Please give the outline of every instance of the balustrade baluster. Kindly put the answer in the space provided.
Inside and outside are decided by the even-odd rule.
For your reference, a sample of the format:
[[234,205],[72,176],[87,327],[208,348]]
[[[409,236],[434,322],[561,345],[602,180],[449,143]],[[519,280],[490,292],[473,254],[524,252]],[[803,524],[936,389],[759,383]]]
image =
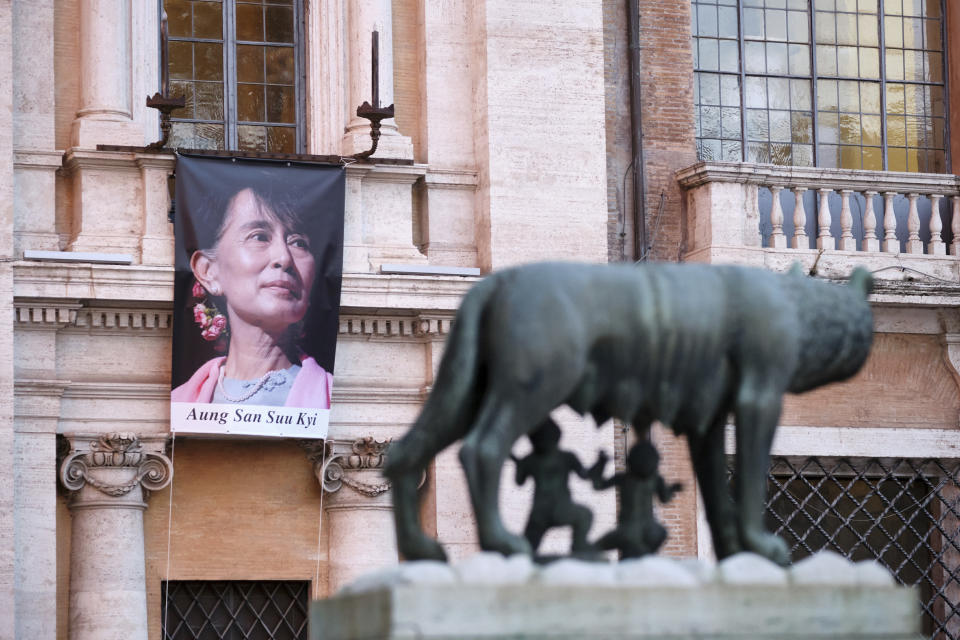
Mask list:
[[809,241],[805,229],[807,221],[807,215],[804,204],[803,198],[803,194],[807,189],[803,187],[793,187],[793,191],[795,198],[795,203],[793,215],[794,229],[794,233],[791,244],[792,248],[796,248],[809,249]]
[[916,254],[923,254],[923,245],[919,236],[920,222],[917,204],[917,200],[920,194],[914,193],[907,194],[909,202],[909,208],[907,224],[908,232],[908,239],[906,245],[907,253]]
[[832,220],[829,208],[829,195],[832,189],[826,188],[818,189],[819,197],[817,249],[835,249],[835,244],[830,232],[831,220]]
[[876,191],[864,191],[865,203],[865,207],[863,215],[863,222],[864,236],[862,246],[863,251],[872,252],[880,252],[880,241],[876,233],[876,218],[873,204],[873,200],[877,193]]
[[952,204],[952,210],[951,229],[953,236],[951,247],[951,255],[960,256],[960,195],[951,196]]
[[940,216],[940,202],[943,197],[943,194],[929,194],[931,205],[931,217],[929,226],[931,237],[927,247],[927,253],[931,255],[946,255],[946,244],[943,242],[941,233],[943,228],[942,220]]
[[883,223],[884,227],[884,231],[883,252],[899,253],[900,249],[899,241],[896,236],[896,216],[894,210],[893,201],[896,196],[896,192],[884,192],[884,199],[885,202]]
[[839,249],[846,251],[856,251],[856,241],[852,233],[853,220],[850,205],[850,195],[854,192],[849,189],[841,189],[841,206],[840,217],[841,235],[839,243]]
[[771,219],[772,230],[770,238],[770,246],[774,248],[787,248],[787,240],[783,232],[783,224],[784,218],[780,200],[780,193],[783,187],[775,186],[769,186],[772,197],[772,203],[770,215]]

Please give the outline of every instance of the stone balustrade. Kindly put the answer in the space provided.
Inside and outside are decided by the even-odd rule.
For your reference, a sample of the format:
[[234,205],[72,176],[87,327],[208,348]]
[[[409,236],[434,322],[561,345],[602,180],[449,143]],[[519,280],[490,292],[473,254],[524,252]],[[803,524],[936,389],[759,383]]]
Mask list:
[[[796,260],[804,264],[817,260],[828,269],[849,270],[850,260],[882,270],[887,266],[909,267],[938,278],[956,281],[960,275],[957,258],[960,254],[960,179],[953,175],[904,173],[779,166],[744,163],[703,163],[679,171],[676,176],[687,195],[687,259],[711,262],[740,262],[776,267]],[[898,277],[894,272],[879,277]]]

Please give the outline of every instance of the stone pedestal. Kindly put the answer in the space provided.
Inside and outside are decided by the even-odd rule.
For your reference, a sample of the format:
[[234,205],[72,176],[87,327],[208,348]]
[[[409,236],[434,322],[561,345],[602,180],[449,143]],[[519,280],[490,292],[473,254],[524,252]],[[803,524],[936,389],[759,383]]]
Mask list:
[[143,520],[146,492],[166,487],[172,477],[172,463],[162,454],[165,438],[144,442],[134,434],[115,433],[98,435],[70,435],[71,452],[61,464],[60,478],[63,485],[72,492],[69,503],[72,517],[69,618],[69,640],[147,640],[147,612]]
[[714,567],[696,561],[651,557],[614,564],[592,564],[564,559],[543,568],[534,567],[526,557],[503,558],[489,553],[475,556],[454,567],[432,562],[415,562],[359,580],[334,598],[311,604],[311,640],[412,639],[456,640],[509,638],[573,640],[583,638],[623,639],[796,640],[919,640],[920,614],[915,591],[895,585],[887,570],[872,562],[855,564],[826,551],[785,570],[751,553],[734,556]]

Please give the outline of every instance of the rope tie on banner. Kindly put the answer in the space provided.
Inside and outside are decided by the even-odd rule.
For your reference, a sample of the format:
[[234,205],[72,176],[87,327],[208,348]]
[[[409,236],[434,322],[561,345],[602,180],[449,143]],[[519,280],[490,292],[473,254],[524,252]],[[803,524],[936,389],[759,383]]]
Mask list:
[[[172,514],[173,510],[174,486],[175,478],[171,478],[169,495],[168,516],[167,546],[166,555],[165,582],[163,621],[162,623],[165,638],[167,633],[168,612],[170,604],[169,596],[170,576],[171,552]],[[172,432],[171,447],[171,454],[170,456],[171,464],[175,469],[175,451],[176,431]]]
[[318,479],[320,483],[320,505],[318,523],[318,532],[316,554],[316,562],[314,586],[314,598],[320,598],[319,579],[320,575],[322,538],[323,514],[323,500],[325,492],[324,487],[324,476],[328,459],[326,441],[324,441],[323,451],[320,465],[321,473]]

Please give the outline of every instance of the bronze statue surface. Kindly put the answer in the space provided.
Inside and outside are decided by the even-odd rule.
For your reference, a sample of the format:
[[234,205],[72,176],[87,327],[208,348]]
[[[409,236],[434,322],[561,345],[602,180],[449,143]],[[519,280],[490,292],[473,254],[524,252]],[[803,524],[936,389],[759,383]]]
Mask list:
[[[872,315],[867,299],[872,277],[862,268],[855,269],[846,287],[796,273],[780,274],[750,267],[685,264],[605,265],[541,263],[496,272],[473,287],[461,304],[430,396],[411,430],[391,448],[385,472],[393,482],[398,547],[407,559],[446,559],[440,544],[424,535],[418,521],[416,487],[422,472],[437,453],[462,438],[461,459],[467,478],[482,548],[507,554],[532,552],[529,540],[505,530],[498,509],[500,471],[516,439],[541,427],[553,409],[563,404],[602,423],[613,416],[633,426],[642,441],[655,419],[685,435],[719,559],[741,551],[753,551],[784,565],[789,560],[786,544],[763,528],[763,511],[770,449],[785,392],[799,393],[854,376],[867,358],[872,338]],[[732,413],[736,427],[736,494],[731,497],[726,475],[723,429]]]

